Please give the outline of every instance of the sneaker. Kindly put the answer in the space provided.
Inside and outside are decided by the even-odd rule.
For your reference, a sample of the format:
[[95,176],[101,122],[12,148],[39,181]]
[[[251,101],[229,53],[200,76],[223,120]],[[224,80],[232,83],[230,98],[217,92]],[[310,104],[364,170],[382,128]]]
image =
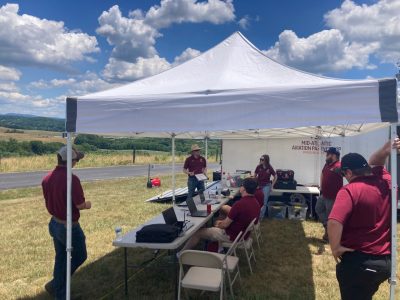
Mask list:
[[48,294],[52,296],[53,297],[55,297],[55,293],[53,285],[53,281],[52,280],[48,282],[47,282],[44,287]]

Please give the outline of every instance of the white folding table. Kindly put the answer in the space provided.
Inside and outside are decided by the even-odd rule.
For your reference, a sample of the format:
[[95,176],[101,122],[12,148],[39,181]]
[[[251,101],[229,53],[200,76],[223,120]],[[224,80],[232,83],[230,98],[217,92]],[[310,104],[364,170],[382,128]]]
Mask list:
[[[176,276],[177,278],[177,269],[176,252],[193,234],[205,225],[211,220],[216,212],[229,200],[225,197],[218,200],[220,203],[212,205],[212,211],[207,217],[192,217],[188,215],[187,207],[184,208],[175,206],[174,208],[178,221],[187,220],[194,225],[170,243],[142,243],[136,242],[136,232],[138,231],[146,225],[165,223],[165,222],[161,213],[149,221],[128,232],[119,239],[113,241],[113,246],[124,248],[124,265],[125,287],[125,295],[128,296],[128,273],[127,250],[129,248],[144,248],[158,250],[172,250],[175,261],[175,266]],[[195,200],[198,210],[206,210],[206,205],[200,204],[197,196],[194,200]]]

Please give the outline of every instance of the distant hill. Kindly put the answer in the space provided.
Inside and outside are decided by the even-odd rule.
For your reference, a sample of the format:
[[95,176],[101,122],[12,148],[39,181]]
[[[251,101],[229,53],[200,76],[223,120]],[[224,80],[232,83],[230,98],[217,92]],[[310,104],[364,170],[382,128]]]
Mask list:
[[0,127],[4,127],[16,129],[39,130],[50,131],[54,131],[61,132],[65,130],[65,120],[63,119],[42,117],[35,116],[31,115],[15,114],[7,114],[3,115],[0,115]]

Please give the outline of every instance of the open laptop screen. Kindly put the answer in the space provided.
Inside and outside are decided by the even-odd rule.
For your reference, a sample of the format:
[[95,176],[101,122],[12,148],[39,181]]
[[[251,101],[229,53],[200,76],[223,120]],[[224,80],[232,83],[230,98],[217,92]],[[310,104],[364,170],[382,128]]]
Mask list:
[[177,217],[176,215],[173,207],[172,207],[163,211],[162,214],[164,218],[166,224],[174,225],[178,222]]

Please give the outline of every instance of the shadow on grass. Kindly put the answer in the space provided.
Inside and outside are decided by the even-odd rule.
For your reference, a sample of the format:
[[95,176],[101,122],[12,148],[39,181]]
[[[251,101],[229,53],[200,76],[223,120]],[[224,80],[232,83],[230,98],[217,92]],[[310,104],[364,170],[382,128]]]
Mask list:
[[[263,241],[259,250],[255,244],[257,264],[254,270],[254,274],[250,274],[245,258],[241,256],[242,286],[236,285],[235,289],[236,299],[258,299],[262,300],[273,299],[305,299],[310,300],[315,299],[315,289],[313,280],[312,257],[309,248],[310,244],[319,246],[323,245],[320,240],[306,237],[301,222],[285,220],[269,221],[262,222]],[[123,249],[118,249],[79,269],[72,279],[72,299],[125,299],[124,292],[124,264]],[[129,269],[129,299],[161,299],[165,300],[174,299],[174,267],[172,263],[172,257],[168,256],[166,252],[162,252],[159,257],[146,268],[141,270],[135,269]],[[140,263],[152,257],[152,251],[141,249],[129,249],[128,254],[130,264]],[[200,297],[195,293],[190,293],[190,299],[218,299],[217,294],[208,293]],[[32,299],[39,300],[50,299],[49,295],[44,291],[36,296],[21,298],[25,300]]]

